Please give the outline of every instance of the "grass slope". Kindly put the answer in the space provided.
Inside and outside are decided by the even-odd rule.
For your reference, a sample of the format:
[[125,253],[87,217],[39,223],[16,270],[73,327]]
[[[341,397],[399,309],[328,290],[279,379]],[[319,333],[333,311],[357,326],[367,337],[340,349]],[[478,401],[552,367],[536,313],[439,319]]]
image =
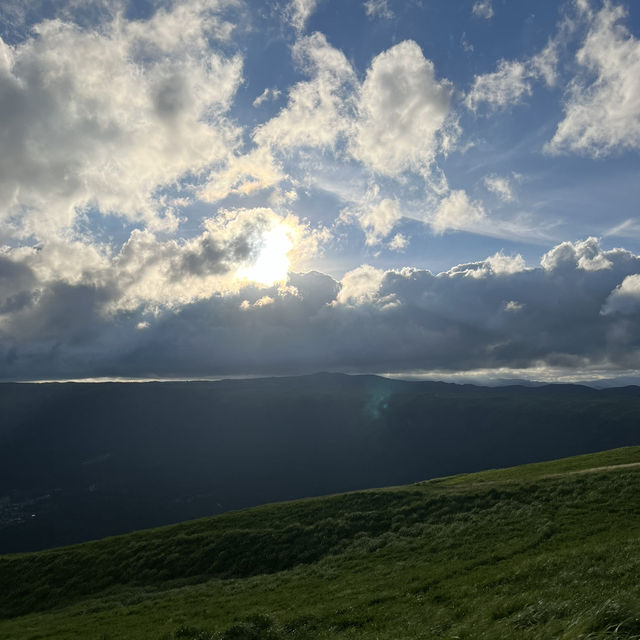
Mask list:
[[422,638],[640,638],[640,446],[545,463],[439,479],[413,485],[276,504],[46,552],[0,557],[0,639],[110,639],[275,640],[349,638],[379,639]]

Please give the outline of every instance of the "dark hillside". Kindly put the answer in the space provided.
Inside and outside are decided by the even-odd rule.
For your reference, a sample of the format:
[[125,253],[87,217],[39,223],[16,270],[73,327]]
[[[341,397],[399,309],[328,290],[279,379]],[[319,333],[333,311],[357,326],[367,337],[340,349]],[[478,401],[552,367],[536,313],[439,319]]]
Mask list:
[[14,552],[62,545],[269,502],[372,487],[413,482],[433,477],[543,460],[640,443],[640,390],[636,388],[599,390],[573,385],[489,388],[439,383],[394,381],[378,377],[321,374],[313,376],[213,382],[73,384],[0,384],[0,552]]
[[640,446],[534,465],[438,479],[411,485],[281,503],[44,552],[0,557],[0,637],[4,640],[122,640],[277,640],[475,638],[594,640],[637,638],[640,633],[640,593],[636,582],[640,563]]

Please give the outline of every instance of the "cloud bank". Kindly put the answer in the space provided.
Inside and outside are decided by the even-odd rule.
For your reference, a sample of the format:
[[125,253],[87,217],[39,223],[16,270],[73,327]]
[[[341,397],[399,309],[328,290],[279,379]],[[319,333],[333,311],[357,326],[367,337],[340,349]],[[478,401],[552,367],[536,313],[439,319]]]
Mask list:
[[366,265],[347,273],[340,282],[318,272],[290,274],[286,283],[267,287],[247,283],[225,289],[213,287],[209,278],[222,278],[250,249],[246,232],[237,234],[235,254],[219,250],[215,230],[209,230],[188,246],[158,246],[142,235],[131,240],[146,247],[126,248],[113,260],[110,274],[42,280],[44,272],[33,255],[3,255],[0,259],[0,283],[3,305],[0,311],[0,359],[5,377],[54,377],[62,375],[189,376],[242,373],[298,373],[318,370],[365,371],[466,370],[494,368],[560,367],[581,368],[633,368],[640,353],[640,257],[621,249],[603,251],[595,239],[558,245],[544,255],[538,267],[527,267],[521,257],[497,254],[479,262],[459,265],[439,274],[412,268],[385,271]]

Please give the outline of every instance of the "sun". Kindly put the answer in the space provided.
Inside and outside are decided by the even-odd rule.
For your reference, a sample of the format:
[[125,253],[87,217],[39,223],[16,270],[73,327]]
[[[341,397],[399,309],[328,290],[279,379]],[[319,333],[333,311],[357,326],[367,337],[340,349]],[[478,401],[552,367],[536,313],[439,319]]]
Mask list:
[[265,285],[272,285],[286,280],[290,264],[288,254],[293,246],[289,233],[284,225],[278,224],[265,233],[261,240],[260,249],[254,262],[250,265],[239,270],[238,277]]

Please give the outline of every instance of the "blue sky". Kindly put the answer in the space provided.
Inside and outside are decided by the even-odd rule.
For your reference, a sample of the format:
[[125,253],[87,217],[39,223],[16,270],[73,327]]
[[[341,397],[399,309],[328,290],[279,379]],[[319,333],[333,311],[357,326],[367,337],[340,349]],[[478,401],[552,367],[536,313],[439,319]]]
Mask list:
[[129,2],[122,0],[23,2],[7,0],[0,8],[0,373],[6,379],[114,376],[179,377],[309,372],[321,369],[427,375],[572,379],[637,375],[640,299],[640,201],[640,11],[632,3],[592,0],[559,2],[342,0]]

